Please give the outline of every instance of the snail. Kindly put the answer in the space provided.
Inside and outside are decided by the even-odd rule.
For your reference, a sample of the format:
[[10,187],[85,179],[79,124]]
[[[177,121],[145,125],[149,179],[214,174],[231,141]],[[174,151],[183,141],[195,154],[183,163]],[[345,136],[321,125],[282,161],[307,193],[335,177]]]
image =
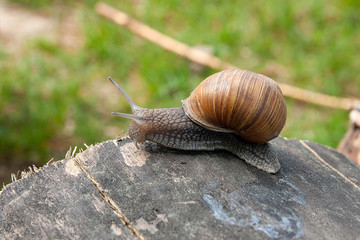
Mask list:
[[132,119],[128,131],[129,136],[139,149],[138,144],[147,140],[167,147],[184,150],[227,150],[249,164],[269,173],[275,173],[280,169],[280,165],[275,148],[268,141],[277,137],[285,124],[287,110],[281,90],[275,81],[263,75],[243,70],[236,69],[222,71],[211,75],[198,85],[187,99],[182,101],[182,108],[147,109],[137,106],[130,98],[110,77],[108,78],[116,87],[126,99],[132,110],[132,114],[112,112],[112,115]]

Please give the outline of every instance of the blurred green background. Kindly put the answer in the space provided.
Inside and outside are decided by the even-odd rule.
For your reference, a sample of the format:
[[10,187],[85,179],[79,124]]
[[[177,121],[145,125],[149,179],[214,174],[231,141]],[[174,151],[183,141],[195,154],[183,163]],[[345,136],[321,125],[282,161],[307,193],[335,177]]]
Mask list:
[[[110,117],[110,111],[130,112],[130,107],[113,86],[105,78],[111,75],[140,106],[152,108],[169,107],[181,107],[180,100],[184,99],[199,82],[216,71],[208,68],[194,68],[189,61],[166,51],[132,34],[128,31],[97,15],[94,10],[95,1],[84,1],[18,0],[4,1],[0,2],[1,27],[0,34],[0,181],[9,182],[10,173],[25,169],[32,164],[40,166],[52,158],[61,160],[71,145],[85,148],[82,143],[91,144],[114,138],[128,128],[129,120]],[[191,46],[204,45],[212,49],[214,55],[241,68],[265,74],[280,82],[331,95],[360,98],[358,77],[360,72],[360,2],[355,0],[324,0],[302,1],[268,0],[253,1],[141,0],[106,1],[106,2],[166,34]],[[295,101],[287,98],[288,118],[286,126],[281,135],[286,137],[310,140],[336,148],[349,124],[347,111],[331,109]]]

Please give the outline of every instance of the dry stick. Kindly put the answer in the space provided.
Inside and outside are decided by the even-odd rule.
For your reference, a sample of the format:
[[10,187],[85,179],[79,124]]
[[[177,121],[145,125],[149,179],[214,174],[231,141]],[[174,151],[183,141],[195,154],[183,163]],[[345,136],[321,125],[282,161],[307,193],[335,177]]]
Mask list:
[[[191,47],[185,44],[167,36],[135,19],[132,18],[127,14],[116,9],[102,2],[96,4],[95,8],[97,13],[113,21],[119,25],[125,27],[135,34],[156,44],[167,50],[177,54],[192,61],[211,68],[221,70],[239,68],[231,64],[221,61],[220,59],[212,55]],[[355,105],[360,104],[360,100],[347,98],[340,98],[327,95],[306,90],[282,83],[279,83],[281,89],[284,95],[285,96],[306,102],[308,102],[319,105],[334,108],[338,108],[347,110],[352,109]]]

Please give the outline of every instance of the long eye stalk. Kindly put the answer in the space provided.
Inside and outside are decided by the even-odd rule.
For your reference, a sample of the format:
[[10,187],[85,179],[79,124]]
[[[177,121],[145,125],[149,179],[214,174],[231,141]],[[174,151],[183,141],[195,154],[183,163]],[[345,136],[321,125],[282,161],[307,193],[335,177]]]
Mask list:
[[114,116],[117,116],[125,118],[128,118],[136,121],[139,122],[145,120],[141,117],[136,115],[134,115],[135,110],[141,108],[134,103],[134,102],[116,82],[110,77],[108,77],[108,79],[111,83],[115,85],[115,86],[125,98],[129,104],[132,110],[132,112],[133,114],[122,113],[114,112],[110,113]]
[[139,108],[130,97],[126,94],[124,90],[120,88],[120,87],[114,80],[113,81],[111,77],[108,77],[108,80],[110,80],[125,98],[129,104],[132,110],[133,113],[134,111],[134,109]]

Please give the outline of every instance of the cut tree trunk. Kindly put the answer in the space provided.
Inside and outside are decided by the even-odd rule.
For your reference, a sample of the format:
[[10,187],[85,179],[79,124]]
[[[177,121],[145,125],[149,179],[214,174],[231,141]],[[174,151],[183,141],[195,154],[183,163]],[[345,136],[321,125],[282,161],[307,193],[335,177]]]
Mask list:
[[360,127],[352,123],[344,137],[341,141],[338,147],[338,151],[340,152],[352,160],[359,165],[360,165]]
[[357,239],[360,235],[360,168],[343,155],[332,149],[315,143],[279,137],[272,141],[278,153],[281,169],[277,174],[269,174],[248,165],[229,153],[221,151],[211,152],[180,151],[168,149],[151,143],[145,143],[139,151],[128,138],[118,141],[108,141],[92,146],[75,156],[69,156],[65,159],[22,174],[22,178],[4,187],[0,194],[0,239],[211,239]]
[[360,105],[357,106],[351,110],[350,115],[350,120],[351,124],[347,132],[344,137],[341,141],[338,147],[338,151],[342,153],[349,158],[359,165],[360,165]]

